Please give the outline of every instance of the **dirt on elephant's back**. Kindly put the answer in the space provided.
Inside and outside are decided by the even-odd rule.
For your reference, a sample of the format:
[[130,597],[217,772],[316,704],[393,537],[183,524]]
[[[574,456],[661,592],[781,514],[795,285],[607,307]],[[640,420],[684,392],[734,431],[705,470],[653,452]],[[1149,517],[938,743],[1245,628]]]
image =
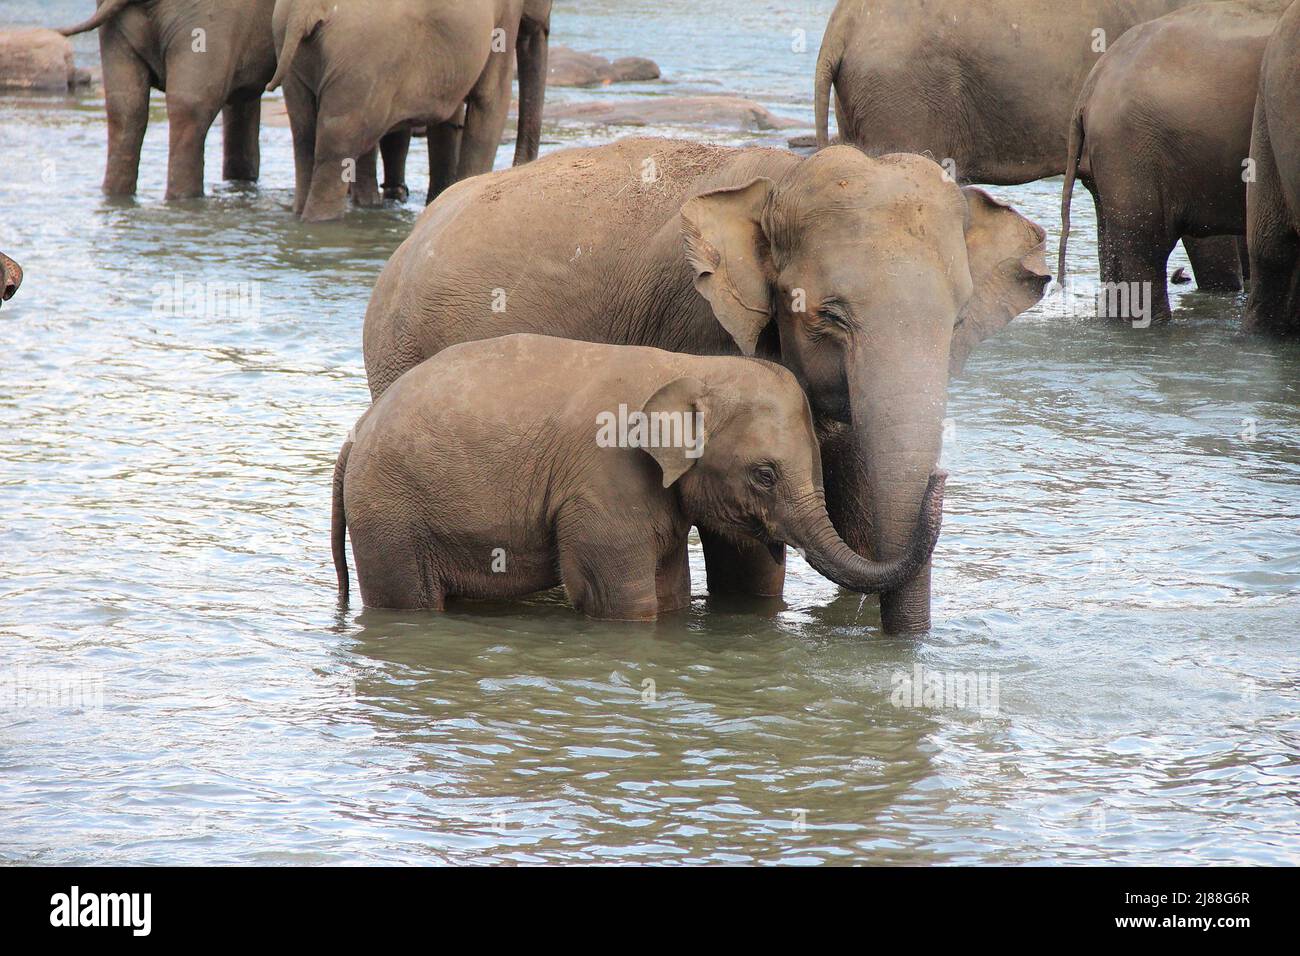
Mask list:
[[720,167],[737,153],[736,148],[667,139],[636,138],[601,147],[566,150],[544,158],[528,166],[515,168],[493,177],[481,195],[485,202],[512,202],[522,199],[521,192],[533,197],[544,195],[549,203],[580,203],[596,208],[618,208],[629,220],[640,221],[653,216],[667,204],[679,203],[694,182]]

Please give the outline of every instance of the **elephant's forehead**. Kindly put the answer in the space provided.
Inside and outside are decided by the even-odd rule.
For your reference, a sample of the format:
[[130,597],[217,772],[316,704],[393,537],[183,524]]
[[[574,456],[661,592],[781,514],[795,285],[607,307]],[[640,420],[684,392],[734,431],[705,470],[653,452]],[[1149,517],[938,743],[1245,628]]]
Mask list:
[[959,195],[954,185],[945,181],[940,167],[921,157],[887,157],[877,160],[852,150],[857,155],[814,165],[815,156],[784,181],[774,200],[773,211],[776,215],[793,216],[811,214],[832,219],[853,220],[910,205],[920,214],[938,216],[960,213]]

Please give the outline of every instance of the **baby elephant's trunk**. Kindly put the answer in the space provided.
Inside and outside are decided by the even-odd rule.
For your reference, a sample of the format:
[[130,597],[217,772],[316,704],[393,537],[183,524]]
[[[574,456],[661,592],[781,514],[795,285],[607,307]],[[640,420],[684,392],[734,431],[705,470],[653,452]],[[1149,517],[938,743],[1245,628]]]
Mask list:
[[789,542],[799,548],[810,565],[821,574],[843,587],[863,593],[877,593],[893,591],[905,584],[927,563],[940,535],[946,472],[936,472],[929,478],[916,525],[908,546],[898,558],[885,562],[875,562],[859,555],[846,545],[834,528],[826,511],[824,500],[820,494],[796,516],[788,533]]

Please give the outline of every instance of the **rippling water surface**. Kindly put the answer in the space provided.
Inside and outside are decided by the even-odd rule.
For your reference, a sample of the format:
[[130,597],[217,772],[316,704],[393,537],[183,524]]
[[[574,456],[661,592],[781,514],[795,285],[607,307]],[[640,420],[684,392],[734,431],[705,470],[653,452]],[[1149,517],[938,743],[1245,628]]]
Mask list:
[[[1053,296],[978,352],[953,392],[944,455],[952,476],[935,577],[935,631],[921,639],[883,639],[874,602],[843,594],[796,561],[783,608],[710,607],[696,550],[697,599],[689,612],[650,626],[614,626],[581,620],[553,595],[437,616],[335,610],[328,541],[330,471],[343,434],[367,404],[359,332],[373,278],[419,214],[417,205],[354,213],[343,223],[307,227],[290,218],[292,171],[288,130],[264,128],[260,187],[219,184],[219,136],[209,138],[209,199],[163,205],[167,123],[156,97],[137,202],[111,203],[99,196],[105,134],[101,96],[76,98],[0,97],[0,246],[27,267],[27,282],[0,315],[0,857],[41,863],[571,861],[616,862],[1299,862],[1297,620],[1300,616],[1300,348],[1237,338],[1241,299],[1184,291],[1171,327],[1122,331],[1079,318],[1096,266],[1090,203],[1078,202],[1072,297]],[[557,4],[554,39],[581,49],[655,57],[676,85],[553,94],[560,99],[708,89],[743,94],[809,124],[812,59],[832,0],[661,0]],[[179,315],[157,307],[176,282],[254,283],[252,316]],[[899,682],[919,675],[972,675],[982,695],[962,707],[927,707]],[[0,22],[62,22],[86,13],[90,2],[6,0]],[[998,192],[1056,233],[1059,180]],[[548,128],[548,146],[602,141],[619,131]],[[98,60],[93,37],[77,41],[83,66]],[[810,52],[789,52],[796,29],[808,30]]]

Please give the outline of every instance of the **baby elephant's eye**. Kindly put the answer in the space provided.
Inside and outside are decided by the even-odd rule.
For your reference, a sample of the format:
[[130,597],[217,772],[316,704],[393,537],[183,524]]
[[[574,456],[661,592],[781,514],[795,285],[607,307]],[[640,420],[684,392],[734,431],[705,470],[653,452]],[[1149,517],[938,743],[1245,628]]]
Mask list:
[[761,487],[770,489],[776,485],[778,480],[777,474],[774,468],[766,465],[755,466],[751,473],[753,481]]

